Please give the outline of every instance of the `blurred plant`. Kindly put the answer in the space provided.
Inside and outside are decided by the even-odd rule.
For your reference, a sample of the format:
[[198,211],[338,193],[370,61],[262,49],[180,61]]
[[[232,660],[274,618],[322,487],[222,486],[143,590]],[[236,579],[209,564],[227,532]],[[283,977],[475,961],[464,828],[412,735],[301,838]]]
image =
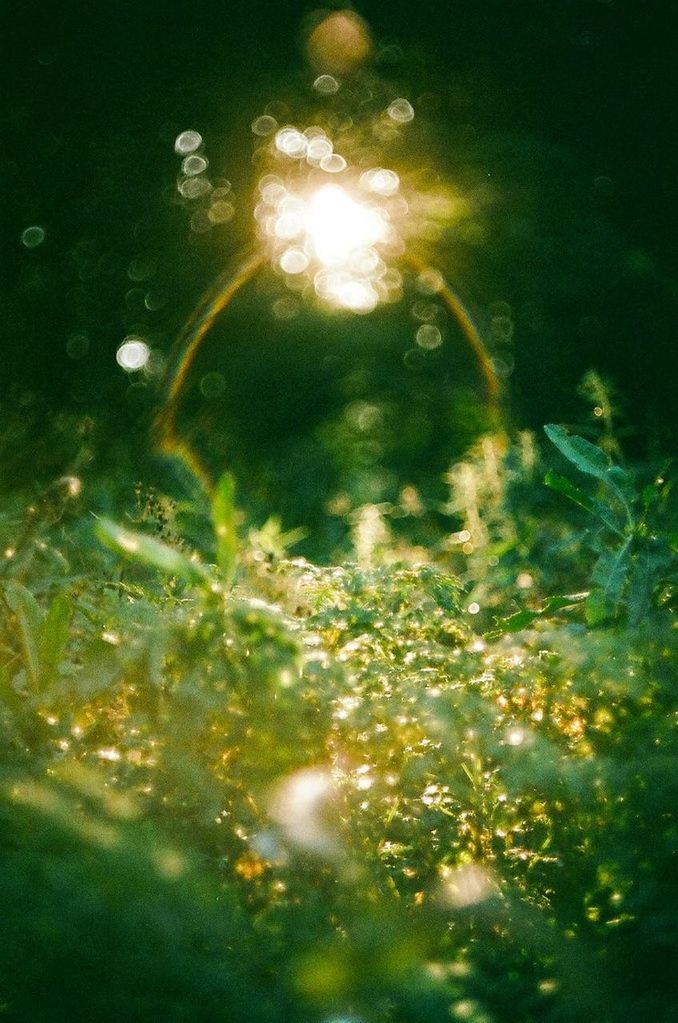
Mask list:
[[591,405],[591,416],[597,429],[598,443],[602,450],[612,458],[619,460],[621,456],[620,433],[616,422],[620,414],[620,399],[611,383],[594,370],[589,370],[584,376],[578,389],[579,394]]
[[[165,501],[156,495],[135,529],[106,519],[47,517],[31,558],[8,561],[0,589],[0,722],[5,754],[0,780],[3,874],[0,904],[10,937],[0,948],[0,988],[8,1019],[55,1020],[162,1015],[166,1019],[299,1021],[360,1020],[366,1023],[441,1023],[452,1018],[498,1023],[669,1020],[677,999],[674,862],[678,834],[675,657],[669,573],[649,556],[676,543],[652,522],[669,513],[667,483],[635,493],[601,450],[552,426],[548,433],[568,462],[601,488],[595,495],[555,475],[555,494],[540,484],[541,458],[530,435],[503,453],[487,441],[455,477],[454,517],[480,538],[479,549],[457,555],[458,543],[398,562],[387,534],[371,540],[374,524],[364,508],[354,526],[360,562],[322,568],[286,554],[292,540],[275,523],[244,533],[229,476],[216,487],[210,533],[196,543],[178,535],[186,515],[176,506],[172,530],[165,528]],[[588,626],[560,613],[568,590],[548,590],[551,579],[586,578],[591,566],[580,528],[584,513],[597,523],[584,534],[617,564],[623,547],[624,581],[613,604],[607,576],[593,588],[605,594],[606,617],[588,613]],[[497,616],[514,611],[521,572],[535,580],[524,592],[543,606],[481,638],[470,629],[469,587],[481,586]],[[562,518],[562,494],[577,498],[572,521]],[[556,540],[568,544],[555,570],[548,562]],[[465,566],[464,580],[449,571],[451,558]],[[5,546],[17,524],[1,522]]]
[[551,425],[545,427],[545,433],[564,458],[582,474],[597,481],[600,494],[594,495],[551,469],[545,476],[546,485],[562,494],[589,513],[596,523],[589,536],[591,546],[598,556],[590,578],[594,586],[586,601],[587,620],[592,624],[624,616],[632,626],[637,626],[676,596],[677,549],[674,537],[658,534],[657,520],[666,509],[670,488],[662,475],[658,476],[639,493],[632,473],[612,463],[606,452],[580,437],[568,435],[562,427]]
[[[524,605],[549,601],[550,611],[555,609],[554,600],[560,600],[563,607],[573,603],[566,595],[571,588],[582,589],[585,581],[580,550],[569,523],[565,522],[552,498],[542,485],[543,459],[533,434],[525,430],[507,444],[503,437],[486,436],[470,450],[466,457],[451,468],[446,477],[452,494],[443,511],[455,521],[455,527],[442,543],[442,552],[465,583],[467,608],[471,609],[478,631],[485,631],[499,617],[502,629],[525,627],[536,613],[526,609]],[[502,618],[517,606],[520,617]]]

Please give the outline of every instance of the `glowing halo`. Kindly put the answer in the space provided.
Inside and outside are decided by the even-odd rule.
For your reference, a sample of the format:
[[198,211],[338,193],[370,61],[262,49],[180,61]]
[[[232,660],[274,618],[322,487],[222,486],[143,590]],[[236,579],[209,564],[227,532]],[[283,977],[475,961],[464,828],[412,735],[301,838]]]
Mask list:
[[[277,130],[267,143],[272,173],[265,173],[258,182],[258,199],[254,211],[259,243],[255,251],[239,263],[235,272],[224,274],[203,297],[175,343],[176,358],[171,361],[166,380],[164,402],[154,424],[159,448],[180,457],[209,493],[213,486],[210,475],[192,447],[178,435],[176,423],[183,387],[201,345],[218,316],[225,311],[242,287],[268,265],[294,290],[313,297],[324,308],[360,315],[370,314],[380,304],[398,301],[402,296],[403,278],[398,266],[406,267],[418,281],[427,280],[431,290],[456,321],[475,359],[483,379],[490,411],[495,427],[501,422],[501,392],[496,369],[480,334],[464,304],[438,271],[429,266],[407,241],[416,236],[416,209],[426,204],[420,195],[403,196],[399,174],[386,167],[356,168],[335,150],[332,138],[316,125],[303,131],[290,124]],[[388,117],[395,117],[390,108],[407,103],[408,118],[412,109],[406,100],[397,100],[388,107]]]

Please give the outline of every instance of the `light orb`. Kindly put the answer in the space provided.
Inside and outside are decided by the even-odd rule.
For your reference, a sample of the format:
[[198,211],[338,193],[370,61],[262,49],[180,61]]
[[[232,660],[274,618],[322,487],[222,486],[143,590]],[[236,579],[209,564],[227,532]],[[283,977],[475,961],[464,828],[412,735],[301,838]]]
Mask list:
[[262,200],[257,212],[261,232],[269,247],[275,265],[284,272],[291,286],[298,288],[297,282],[303,275],[322,305],[361,314],[369,313],[381,302],[393,300],[399,296],[400,274],[388,268],[386,260],[400,251],[400,240],[391,203],[393,184],[397,187],[398,177],[390,171],[391,175],[388,196],[376,194],[370,178],[351,179],[341,184],[320,179],[303,181],[295,187],[269,175],[262,179],[259,189]]

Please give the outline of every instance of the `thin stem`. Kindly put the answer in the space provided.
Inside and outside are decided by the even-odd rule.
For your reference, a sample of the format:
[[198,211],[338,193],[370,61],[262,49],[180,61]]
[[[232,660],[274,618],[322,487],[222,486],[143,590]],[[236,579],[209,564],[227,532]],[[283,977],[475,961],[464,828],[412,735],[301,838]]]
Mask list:
[[[489,404],[498,425],[501,420],[501,392],[500,383],[493,362],[481,337],[469,313],[458,296],[447,283],[443,281],[443,285],[437,292],[440,299],[456,321],[462,332],[466,341],[474,355],[482,376]],[[412,270],[419,274],[428,268],[427,264],[417,256],[408,254],[405,258]]]
[[176,357],[168,370],[165,387],[165,399],[153,425],[158,447],[164,452],[178,456],[196,477],[209,495],[213,492],[214,485],[209,472],[189,443],[178,436],[176,422],[183,387],[203,341],[219,315],[223,313],[238,293],[259,271],[266,259],[265,254],[256,254],[245,258],[234,273],[224,274],[204,295],[176,341],[174,348]]
[[[176,357],[167,372],[164,402],[155,420],[154,429],[159,450],[179,457],[209,495],[213,492],[214,484],[209,472],[198,455],[187,441],[178,436],[176,423],[183,388],[201,345],[219,315],[223,313],[245,284],[253,279],[266,261],[266,255],[261,253],[247,256],[233,274],[224,274],[205,294],[179,336],[174,347]],[[472,318],[459,298],[446,282],[437,294],[459,326],[476,360],[482,375],[491,412],[497,426],[501,424],[501,395],[500,384],[492,361]],[[406,261],[414,272],[420,273],[428,267],[418,256],[408,255]]]

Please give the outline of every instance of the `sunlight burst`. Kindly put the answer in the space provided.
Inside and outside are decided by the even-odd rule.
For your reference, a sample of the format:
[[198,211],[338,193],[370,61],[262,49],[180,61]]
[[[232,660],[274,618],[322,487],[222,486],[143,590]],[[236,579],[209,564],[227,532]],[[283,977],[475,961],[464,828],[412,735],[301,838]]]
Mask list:
[[[275,265],[285,273],[289,287],[301,291],[308,283],[322,303],[328,306],[367,314],[382,302],[396,300],[400,295],[401,276],[385,260],[398,254],[403,247],[396,222],[406,209],[406,202],[398,195],[399,179],[394,172],[378,168],[359,176],[348,169],[344,176],[345,160],[336,172],[327,160],[338,158],[328,137],[313,135],[310,140],[295,129],[284,129],[276,144],[285,148],[306,146],[306,158],[317,164],[317,174],[297,183],[286,182],[276,175],[264,175],[259,184],[261,199],[255,214]],[[328,182],[324,175],[342,173],[342,183]]]

